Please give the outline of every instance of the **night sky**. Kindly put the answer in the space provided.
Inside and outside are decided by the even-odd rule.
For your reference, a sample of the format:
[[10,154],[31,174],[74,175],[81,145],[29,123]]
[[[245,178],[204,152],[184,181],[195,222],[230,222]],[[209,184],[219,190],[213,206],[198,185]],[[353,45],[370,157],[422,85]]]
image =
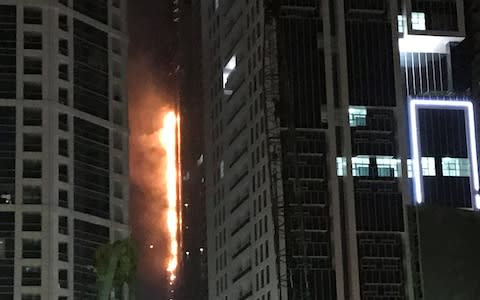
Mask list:
[[[128,0],[129,24],[129,54],[128,71],[129,107],[129,114],[131,134],[130,150],[131,156],[130,163],[138,163],[138,157],[143,155],[135,144],[135,137],[141,134],[151,134],[155,129],[154,116],[149,114],[156,113],[163,106],[172,102],[174,90],[174,82],[170,74],[173,67],[172,57],[174,53],[176,37],[172,20],[171,1],[163,0]],[[149,224],[143,220],[150,218],[144,214],[151,211],[151,198],[143,187],[136,183],[136,178],[131,178],[130,219],[133,235],[140,246],[139,281],[137,290],[142,291],[138,298],[140,300],[163,300],[166,293],[164,277],[158,272],[152,272],[147,261],[154,260],[148,255],[163,256],[165,249],[160,246],[155,248],[155,254],[148,254],[142,253],[151,242],[162,246],[162,236],[152,232]],[[147,165],[151,162],[144,160],[139,163]],[[149,97],[146,97],[147,89]]]

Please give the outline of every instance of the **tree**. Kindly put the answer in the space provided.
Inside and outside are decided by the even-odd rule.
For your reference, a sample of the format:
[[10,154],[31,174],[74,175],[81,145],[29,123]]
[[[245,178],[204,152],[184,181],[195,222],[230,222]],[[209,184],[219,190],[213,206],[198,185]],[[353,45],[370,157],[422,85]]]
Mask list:
[[124,240],[120,240],[113,243],[104,245],[97,249],[96,256],[97,288],[98,286],[97,300],[109,300],[111,292],[114,287],[120,287],[125,283],[130,283],[134,280],[137,266],[137,255],[134,241],[130,238]]

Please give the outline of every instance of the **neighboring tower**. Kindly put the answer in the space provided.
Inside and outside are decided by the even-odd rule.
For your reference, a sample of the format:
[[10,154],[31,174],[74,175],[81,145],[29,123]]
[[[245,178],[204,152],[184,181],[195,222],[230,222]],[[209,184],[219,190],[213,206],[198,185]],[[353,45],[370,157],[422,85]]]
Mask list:
[[203,107],[202,64],[200,48],[202,44],[201,27],[200,0],[181,0],[173,2],[178,5],[174,8],[175,15],[174,20],[177,25],[179,36],[177,56],[179,67],[176,74],[179,86],[179,97],[182,132],[181,140],[182,156],[182,172],[183,176],[182,189],[182,246],[178,278],[178,284],[175,294],[175,299],[180,300],[194,299],[199,300],[207,300],[208,294],[207,271],[206,210],[205,204],[204,165],[203,159],[204,147],[204,135],[203,126],[204,114]]
[[[474,208],[472,201],[475,197],[475,164],[471,154],[467,157],[470,129],[465,113],[472,105],[470,100],[458,101],[452,92],[454,86],[450,50],[465,38],[465,25],[462,0],[407,0],[403,1],[371,0],[215,0],[202,2],[203,71],[205,120],[205,160],[209,278],[209,299],[293,299],[297,300],[420,299],[423,287],[416,210],[410,208],[418,202],[452,208]],[[409,134],[411,97],[431,101],[419,108],[419,136],[425,152],[420,153],[420,172],[415,172],[417,160],[411,160],[410,146],[414,146]],[[424,202],[414,190],[421,179]]]
[[128,143],[126,73],[127,43],[126,32],[126,0],[0,0],[0,127],[2,132],[0,142],[0,161],[2,172],[0,186],[1,209],[0,262],[3,269],[0,299],[32,299],[39,300],[96,299],[95,251],[98,246],[129,235],[128,220]]

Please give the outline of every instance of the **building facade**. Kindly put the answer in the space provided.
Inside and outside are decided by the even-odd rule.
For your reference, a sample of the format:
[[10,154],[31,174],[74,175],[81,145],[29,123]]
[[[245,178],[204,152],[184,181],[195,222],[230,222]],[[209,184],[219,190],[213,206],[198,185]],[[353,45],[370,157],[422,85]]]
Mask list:
[[329,299],[425,299],[419,233],[416,209],[418,205],[475,210],[478,197],[478,175],[476,139],[475,106],[465,93],[456,94],[452,51],[466,36],[463,0],[402,0],[396,1],[339,0],[323,1],[211,0],[202,2],[203,75],[205,108],[205,154],[209,289],[209,299]]
[[[0,299],[34,299],[96,299],[95,251],[98,246],[128,236],[128,142],[126,78],[127,41],[126,34],[126,0],[1,0],[0,5],[0,108],[2,137],[0,141],[1,152],[0,215],[1,224],[0,247],[1,280]],[[122,291],[116,291],[119,299]]]

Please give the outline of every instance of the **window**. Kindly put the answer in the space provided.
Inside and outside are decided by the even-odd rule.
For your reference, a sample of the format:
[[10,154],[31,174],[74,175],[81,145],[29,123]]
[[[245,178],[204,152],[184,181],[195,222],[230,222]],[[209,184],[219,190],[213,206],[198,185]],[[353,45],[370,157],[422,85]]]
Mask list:
[[470,164],[468,158],[455,158],[446,157],[442,158],[442,172],[443,176],[460,177],[469,177],[470,175]]
[[68,0],[59,0],[58,2],[63,5],[68,7]]
[[364,107],[350,107],[349,110],[349,122],[351,127],[367,126],[366,125],[367,109]]
[[407,174],[408,178],[413,178],[413,166],[412,159],[407,159]]
[[114,157],[113,166],[114,168],[114,172],[118,174],[123,174],[123,166],[122,161],[120,157]]
[[37,294],[22,294],[22,298],[20,299],[25,300],[41,300],[41,295]]
[[59,88],[58,93],[58,101],[59,103],[64,105],[68,105],[68,90],[65,88]]
[[42,152],[42,134],[24,133],[23,136],[23,151],[26,152]]
[[114,182],[114,197],[121,199],[123,199],[123,191],[122,184],[119,182]]
[[347,165],[346,158],[344,157],[338,157],[336,158],[337,172],[337,176],[346,176],[347,174]]
[[65,216],[59,216],[59,233],[64,235],[68,235],[69,230],[68,229],[68,218]]
[[220,3],[219,4],[220,0],[215,0],[215,9],[216,11],[219,7]]
[[66,139],[59,139],[58,150],[59,155],[66,157],[70,156],[69,155],[68,146],[68,140]]
[[[235,71],[237,64],[237,59],[235,55],[233,55],[225,66],[223,70],[223,88],[225,89],[226,85],[231,74]],[[231,91],[225,90],[225,92],[230,94],[233,92]]]
[[33,267],[26,266],[22,267],[22,286],[41,286],[41,267]]
[[377,166],[377,175],[380,177],[399,177],[400,175],[400,163],[401,165],[400,159],[396,159],[391,157],[385,157],[377,156],[376,160]]
[[23,204],[32,204],[37,205],[42,203],[42,190],[40,186],[24,186],[23,189]]
[[26,126],[42,126],[42,113],[41,109],[37,108],[24,108],[23,113],[23,125]]
[[42,100],[43,96],[42,90],[42,86],[40,82],[24,82],[24,99],[29,100]]
[[59,73],[59,77],[60,79],[68,81],[69,79],[68,69],[68,65],[66,64],[60,64],[58,68]]
[[41,240],[29,239],[23,239],[22,244],[23,244],[22,253],[22,257],[26,259],[40,259],[41,257],[42,247]]
[[436,176],[435,162],[435,158],[433,157],[422,157],[421,159],[421,163],[422,175],[425,176]]
[[42,229],[42,217],[40,213],[23,213],[23,219],[22,230],[25,231],[41,231]]
[[114,85],[113,90],[113,100],[118,102],[122,102],[121,91],[119,85]]
[[357,156],[359,157],[353,157],[352,160],[352,170],[353,176],[369,176],[370,162],[370,158],[368,157],[363,157]]
[[114,124],[122,126],[121,125],[123,124],[123,120],[122,111],[120,109],[116,108],[114,108],[113,113],[113,120]]
[[59,24],[59,28],[64,31],[67,31],[68,33],[68,19],[66,15],[60,15],[58,19]]
[[58,248],[59,255],[58,259],[61,261],[68,262],[68,244],[66,243],[59,243]]
[[112,6],[118,8],[120,8],[121,0],[112,0]]
[[68,131],[69,126],[68,125],[68,118],[67,114],[63,114],[61,113],[58,118],[59,125],[58,125],[60,130],[67,131]]
[[63,55],[68,56],[69,53],[68,48],[68,40],[64,39],[60,39],[59,42],[59,53]]
[[122,150],[123,148],[122,137],[120,133],[116,132],[115,132],[113,136],[113,147],[118,150]]
[[400,33],[404,33],[405,31],[405,17],[403,15],[399,15],[397,16],[398,28],[398,32]]
[[25,32],[24,35],[24,49],[39,50],[43,49],[42,48],[42,37],[41,33],[35,32]]
[[42,18],[42,12],[41,8],[27,7],[25,7],[24,10],[24,23],[26,24],[30,24],[41,25],[43,21]]
[[58,195],[59,206],[61,207],[68,208],[69,206],[68,195],[68,191],[64,190],[59,190]]
[[411,16],[412,24],[412,29],[415,30],[422,30],[422,31],[426,30],[426,24],[425,17],[425,13],[421,12],[412,12]]
[[58,180],[64,182],[68,182],[69,177],[68,174],[68,166],[64,164],[60,164],[58,168],[59,175]]
[[23,178],[41,178],[42,176],[42,162],[39,160],[24,160],[23,163]]
[[41,75],[42,73],[42,61],[40,57],[24,57],[24,74],[31,75]]
[[59,280],[59,284],[60,288],[67,289],[68,289],[68,270],[62,269],[63,270],[59,270],[58,276]]

